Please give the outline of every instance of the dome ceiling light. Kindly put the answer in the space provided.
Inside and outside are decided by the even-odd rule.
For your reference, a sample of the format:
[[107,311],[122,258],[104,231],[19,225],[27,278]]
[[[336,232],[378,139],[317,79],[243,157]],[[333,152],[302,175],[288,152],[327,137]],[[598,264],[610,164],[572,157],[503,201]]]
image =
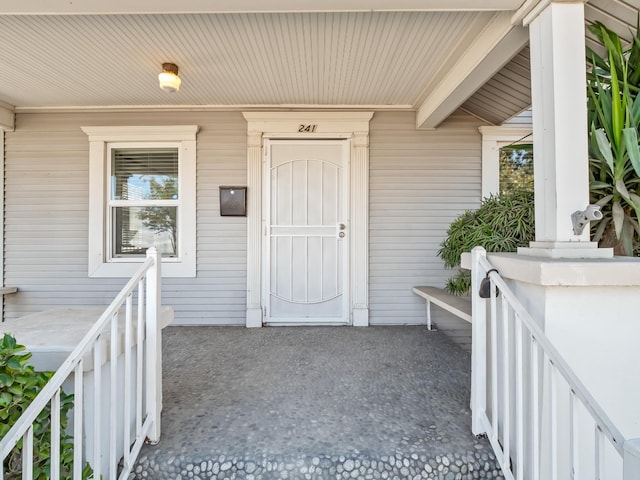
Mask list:
[[158,75],[159,85],[161,89],[167,92],[172,93],[178,92],[181,84],[181,81],[178,75],[178,66],[172,63],[163,63],[162,68],[163,72]]

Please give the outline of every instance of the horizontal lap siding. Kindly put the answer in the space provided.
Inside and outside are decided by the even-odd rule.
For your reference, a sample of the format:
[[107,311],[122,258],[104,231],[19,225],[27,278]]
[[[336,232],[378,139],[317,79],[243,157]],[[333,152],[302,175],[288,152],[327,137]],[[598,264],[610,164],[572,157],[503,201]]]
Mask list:
[[444,268],[437,252],[449,225],[461,212],[479,206],[481,179],[481,140],[478,130],[479,120],[463,113],[456,113],[435,131],[415,131],[415,115],[411,113],[378,113],[372,118],[370,129],[370,254],[369,267],[370,289],[370,320],[372,324],[410,324],[425,323],[424,301],[411,292],[412,287],[418,285],[443,286],[453,272]]
[[[87,274],[88,176],[88,139],[79,126],[91,125],[199,124],[197,167],[197,237],[198,261],[196,278],[168,278],[163,281],[164,303],[175,307],[177,324],[244,324],[246,295],[246,219],[242,217],[219,217],[219,185],[246,185],[246,123],[239,112],[191,113],[172,113],[167,122],[159,113],[106,113],[18,114],[15,132],[6,132],[5,284],[21,288],[19,294],[5,296],[5,316],[11,318],[57,306],[78,305],[107,305],[123,284],[123,279],[89,279]],[[377,112],[371,122],[370,155],[370,307],[372,324],[424,323],[424,308],[421,301],[411,293],[411,287],[420,284],[443,285],[450,274],[436,255],[448,225],[461,211],[478,206],[480,191],[480,139],[477,129],[478,121],[465,114],[456,114],[437,131],[415,131],[414,113]]]
[[246,185],[246,123],[239,112],[200,113],[176,112],[164,113],[105,113],[17,114],[16,132],[6,132],[5,187],[5,284],[20,287],[19,294],[5,296],[5,318],[12,318],[58,306],[89,305],[107,305],[127,280],[87,278],[88,178],[88,138],[79,128],[88,125],[130,125],[195,124],[200,126],[197,142],[197,278],[163,278],[163,303],[175,307],[175,323],[194,324],[245,324],[246,295],[246,219],[242,217],[219,217],[219,185]]

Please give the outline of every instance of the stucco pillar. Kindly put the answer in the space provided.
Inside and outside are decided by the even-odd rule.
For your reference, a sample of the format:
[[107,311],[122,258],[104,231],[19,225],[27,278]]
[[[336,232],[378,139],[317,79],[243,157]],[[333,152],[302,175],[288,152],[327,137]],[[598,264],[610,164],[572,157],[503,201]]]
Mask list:
[[248,172],[248,185],[252,186],[252,190],[247,192],[247,236],[248,240],[247,251],[247,297],[246,328],[262,327],[263,313],[261,302],[261,245],[262,214],[261,210],[262,206],[261,178],[262,172],[262,132],[256,131],[249,131],[247,135],[248,162],[247,166]]
[[596,243],[589,241],[589,227],[579,235],[574,234],[571,216],[573,212],[584,210],[589,203],[588,172],[588,138],[586,100],[584,6],[582,2],[568,3],[552,1],[545,6],[543,1],[524,18],[524,24],[529,26],[531,58],[531,81],[534,151],[535,205],[536,240],[529,247],[518,250],[520,254],[558,258],[579,258],[610,257],[614,254],[611,249],[598,249]]

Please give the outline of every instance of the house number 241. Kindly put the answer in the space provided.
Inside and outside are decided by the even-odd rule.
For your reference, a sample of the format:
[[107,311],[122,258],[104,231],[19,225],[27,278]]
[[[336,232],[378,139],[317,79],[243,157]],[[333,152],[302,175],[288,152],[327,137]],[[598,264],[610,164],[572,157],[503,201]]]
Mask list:
[[298,128],[298,132],[303,133],[311,133],[316,132],[317,126],[317,124],[300,124]]

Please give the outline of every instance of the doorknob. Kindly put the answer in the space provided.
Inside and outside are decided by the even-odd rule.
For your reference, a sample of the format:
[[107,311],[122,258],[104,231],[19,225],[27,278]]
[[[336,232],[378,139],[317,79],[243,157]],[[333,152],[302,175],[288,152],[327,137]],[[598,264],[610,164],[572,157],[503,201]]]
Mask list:
[[343,223],[339,224],[339,230],[345,230],[346,227],[345,224],[341,224]]

